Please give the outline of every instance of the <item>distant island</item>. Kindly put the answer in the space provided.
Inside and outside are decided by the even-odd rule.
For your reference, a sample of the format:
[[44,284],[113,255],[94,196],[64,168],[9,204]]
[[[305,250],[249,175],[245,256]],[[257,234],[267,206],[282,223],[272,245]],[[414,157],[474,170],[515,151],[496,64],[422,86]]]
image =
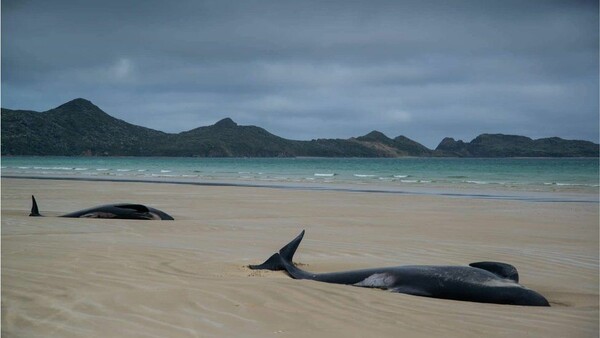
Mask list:
[[523,136],[496,134],[481,134],[468,143],[445,137],[434,151],[404,136],[390,138],[378,131],[373,131],[363,136],[347,139],[319,139],[307,141],[288,140],[272,134],[260,127],[239,125],[229,118],[225,118],[213,125],[197,128],[176,134],[163,132],[131,124],[111,116],[89,101],[79,98],[45,112],[1,109],[1,152],[2,156],[23,155],[99,156],[169,156],[192,157],[399,157],[407,156],[424,157],[598,157],[599,145],[590,141],[566,140],[557,137],[534,139]]

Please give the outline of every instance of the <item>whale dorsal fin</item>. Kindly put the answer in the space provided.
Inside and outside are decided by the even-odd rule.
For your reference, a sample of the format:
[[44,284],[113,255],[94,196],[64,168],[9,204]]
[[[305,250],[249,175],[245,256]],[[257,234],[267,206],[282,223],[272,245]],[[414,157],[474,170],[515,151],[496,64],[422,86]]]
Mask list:
[[484,261],[486,262],[477,262],[469,264],[469,266],[485,270],[490,272],[502,278],[511,280],[518,283],[519,279],[518,271],[515,267],[511,265],[506,263]]
[[151,211],[146,206],[138,204],[118,204],[120,205],[115,205],[115,207],[125,209],[131,209],[141,213],[146,213]]

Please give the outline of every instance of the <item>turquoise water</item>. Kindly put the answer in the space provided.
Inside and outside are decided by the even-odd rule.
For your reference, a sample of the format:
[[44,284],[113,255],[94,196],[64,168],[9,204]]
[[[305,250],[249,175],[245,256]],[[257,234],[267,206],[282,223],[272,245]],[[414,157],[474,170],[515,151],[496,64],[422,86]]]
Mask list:
[[540,191],[572,191],[591,192],[598,191],[599,181],[599,166],[597,158],[515,158],[489,159],[431,158],[362,159],[358,158],[211,158],[111,157],[2,157],[2,175],[57,176],[151,179],[180,179],[203,182],[291,182],[295,183],[369,185],[393,187],[416,187],[481,188]]

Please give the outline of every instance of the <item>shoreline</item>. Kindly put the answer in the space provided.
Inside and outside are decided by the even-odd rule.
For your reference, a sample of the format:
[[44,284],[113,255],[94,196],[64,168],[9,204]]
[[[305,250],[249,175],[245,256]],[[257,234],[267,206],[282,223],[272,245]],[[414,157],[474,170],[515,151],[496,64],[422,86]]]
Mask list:
[[423,196],[436,196],[456,198],[534,202],[553,203],[600,203],[600,195],[591,193],[586,193],[535,191],[510,191],[490,188],[482,189],[460,189],[456,187],[404,187],[400,189],[393,187],[387,188],[380,185],[369,185],[365,184],[358,188],[356,184],[332,183],[315,183],[277,182],[272,183],[251,181],[245,182],[221,180],[217,181],[176,179],[154,178],[144,178],[112,177],[108,178],[63,176],[59,175],[50,176],[22,175],[1,175],[1,179],[23,179],[94,182],[109,182],[167,184],[218,187],[263,188],[289,190],[320,191],[366,193],[374,193]]
[[358,187],[417,191],[442,191],[490,194],[500,191],[502,195],[526,192],[556,193],[593,194],[598,195],[599,189],[597,159],[592,160],[581,158],[557,159],[515,159],[511,158],[495,159],[484,158],[451,160],[446,158],[361,159],[357,158],[294,158],[290,159],[268,158],[176,158],[168,160],[164,158],[148,158],[112,157],[99,159],[55,157],[25,157],[21,158],[3,158],[1,173],[12,176],[46,176],[108,178],[125,178],[147,180],[168,180],[247,184],[318,186],[322,185]]

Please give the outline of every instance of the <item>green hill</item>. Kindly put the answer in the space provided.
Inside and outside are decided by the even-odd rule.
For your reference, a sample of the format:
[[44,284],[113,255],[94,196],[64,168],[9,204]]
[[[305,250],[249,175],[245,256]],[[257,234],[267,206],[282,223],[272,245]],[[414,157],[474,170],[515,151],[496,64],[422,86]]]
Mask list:
[[163,132],[131,124],[112,117],[86,99],[75,99],[56,108],[43,112],[1,109],[1,155],[128,156],[187,156],[210,157],[285,157],[304,156],[327,157],[381,157],[426,156],[502,157],[511,156],[598,156],[598,144],[586,141],[571,141],[555,138],[534,140],[521,136],[482,134],[469,143],[447,138],[442,141],[436,150],[431,150],[420,144],[403,136],[392,139],[380,132],[373,131],[363,136],[347,139],[320,139],[308,141],[298,141],[285,139],[272,134],[262,128],[254,126],[240,126],[228,117],[210,126],[201,127],[176,134]]
[[599,151],[599,145],[589,141],[565,140],[557,137],[545,138],[534,140],[530,138],[522,136],[498,134],[481,134],[470,142],[456,141],[451,138],[445,138],[436,149],[436,153],[448,156],[475,157],[598,157]]
[[412,154],[410,149],[392,149],[369,141],[333,139],[323,139],[308,141],[298,141],[283,139],[257,126],[240,126],[228,117],[210,126],[201,127],[176,134],[166,133],[134,125],[112,117],[86,99],[76,99],[45,112],[2,109],[2,155],[57,155],[76,156],[80,155],[99,156],[187,156],[210,157],[282,157],[305,156],[348,157],[391,157]]
[[1,151],[2,155],[129,155],[137,156],[151,154],[148,150],[154,144],[162,141],[167,137],[166,133],[130,124],[107,114],[89,101],[82,99],[77,99],[43,113],[29,111],[1,109],[2,139]]

